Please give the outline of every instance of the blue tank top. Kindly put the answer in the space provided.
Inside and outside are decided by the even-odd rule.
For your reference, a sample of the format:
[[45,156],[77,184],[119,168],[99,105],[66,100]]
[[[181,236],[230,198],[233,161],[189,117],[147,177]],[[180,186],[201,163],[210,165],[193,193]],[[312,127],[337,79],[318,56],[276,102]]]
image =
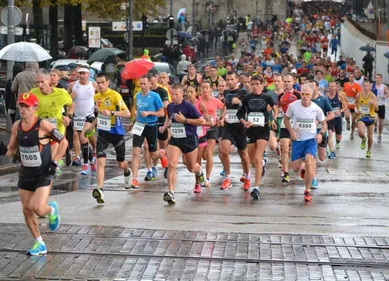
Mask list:
[[[336,93],[333,99],[331,99],[327,96],[328,99],[334,111],[339,110],[341,109],[342,105],[339,98],[338,93]],[[342,117],[340,116],[335,116],[338,117]]]

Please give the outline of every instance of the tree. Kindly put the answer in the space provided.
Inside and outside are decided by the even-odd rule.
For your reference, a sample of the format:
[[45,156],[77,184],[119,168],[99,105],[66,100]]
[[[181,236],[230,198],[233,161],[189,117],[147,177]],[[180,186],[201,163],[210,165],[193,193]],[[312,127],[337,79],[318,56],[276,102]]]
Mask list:
[[[120,6],[122,2],[128,2],[128,0],[118,0],[114,1],[110,0],[87,0],[86,3],[86,9],[90,12],[96,14],[99,18],[108,19],[108,18],[115,19],[119,19],[129,14],[120,10]],[[159,7],[164,6],[166,2],[165,0],[133,0],[134,10],[134,17],[140,19],[142,13],[147,14],[156,14]]]

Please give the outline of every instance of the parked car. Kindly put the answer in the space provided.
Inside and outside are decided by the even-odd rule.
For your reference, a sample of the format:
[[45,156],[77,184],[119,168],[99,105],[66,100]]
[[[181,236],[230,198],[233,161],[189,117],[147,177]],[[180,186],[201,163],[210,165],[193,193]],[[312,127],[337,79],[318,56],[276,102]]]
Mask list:
[[171,83],[179,83],[179,79],[174,68],[171,64],[164,62],[154,62],[154,68],[159,72],[157,73],[165,72],[169,75]]

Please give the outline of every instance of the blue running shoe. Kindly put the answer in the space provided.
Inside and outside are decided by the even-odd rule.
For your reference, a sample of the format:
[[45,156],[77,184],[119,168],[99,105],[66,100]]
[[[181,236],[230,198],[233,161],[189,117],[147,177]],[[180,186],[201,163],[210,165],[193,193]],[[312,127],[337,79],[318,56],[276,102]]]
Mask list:
[[30,256],[34,256],[43,255],[47,253],[47,249],[45,244],[43,243],[36,242],[33,247],[29,250],[28,250],[26,254]]
[[317,189],[318,187],[318,182],[316,178],[317,177],[314,177],[311,184],[311,188],[313,189]]
[[49,227],[51,231],[57,231],[60,225],[60,217],[58,213],[58,206],[57,202],[53,201],[54,202],[50,202],[49,205],[51,207],[54,209],[54,214],[50,214],[49,217]]
[[146,176],[144,180],[147,181],[151,181],[154,177],[153,172],[150,170],[149,170],[146,175]]
[[226,175],[225,171],[223,169],[220,173],[220,176],[225,177]]
[[260,192],[258,188],[253,188],[253,189],[250,194],[250,195],[254,200],[258,200],[260,197]]
[[329,159],[336,159],[336,153],[334,152],[330,152],[330,154],[328,156]]
[[157,175],[158,171],[157,173],[157,168],[156,167],[152,167],[153,179],[156,179]]

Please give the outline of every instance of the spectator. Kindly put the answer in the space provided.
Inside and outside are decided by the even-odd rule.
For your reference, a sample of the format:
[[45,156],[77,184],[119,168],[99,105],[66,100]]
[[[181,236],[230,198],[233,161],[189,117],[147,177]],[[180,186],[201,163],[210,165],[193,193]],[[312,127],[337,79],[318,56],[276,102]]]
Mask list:
[[374,58],[370,52],[366,52],[368,53],[363,57],[362,61],[365,63],[363,63],[364,73],[367,78],[368,76],[369,81],[373,80],[372,79],[372,74]]
[[13,67],[12,74],[13,72],[12,78],[7,80],[6,82],[5,93],[5,102],[6,108],[10,117],[12,121],[12,125],[15,121],[16,111],[16,93],[11,90],[12,83],[18,73],[22,72],[24,69],[23,65],[19,63],[15,63]]
[[24,93],[28,92],[37,85],[35,85],[36,76],[36,72],[39,68],[39,66],[38,62],[26,62],[26,66],[25,70],[17,74],[12,83],[11,90],[13,92],[18,95],[22,93]]
[[185,74],[187,74],[187,70],[189,65],[190,65],[190,62],[186,60],[186,55],[184,54],[181,55],[181,60],[177,65],[177,72],[180,78],[180,82],[182,78]]

